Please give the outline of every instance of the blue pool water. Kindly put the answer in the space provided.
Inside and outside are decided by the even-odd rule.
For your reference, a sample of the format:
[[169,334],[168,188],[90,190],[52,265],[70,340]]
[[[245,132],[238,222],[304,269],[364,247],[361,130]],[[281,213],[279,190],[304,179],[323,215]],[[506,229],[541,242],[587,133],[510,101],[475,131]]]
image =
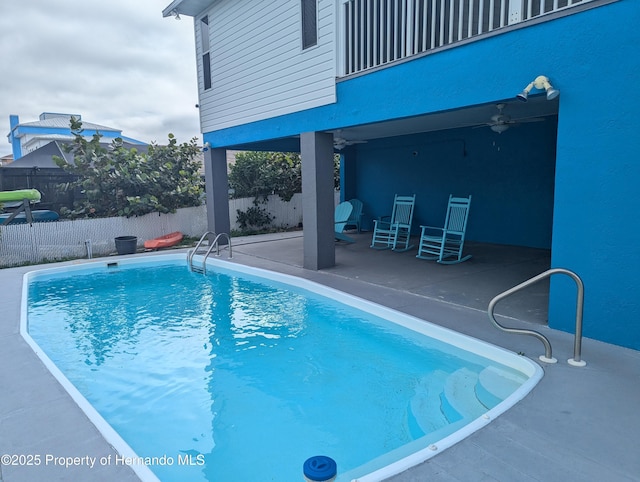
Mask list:
[[102,263],[90,268],[46,272],[32,277],[28,287],[28,333],[46,355],[133,450],[162,481],[302,481],[301,468],[307,458],[321,453],[336,459],[340,481],[351,480],[377,470],[434,444],[489,412],[530,381],[535,369],[513,368],[376,316],[389,311],[380,307],[362,309],[357,303],[346,304],[300,287],[229,269],[224,263],[210,269],[207,276],[190,272],[182,259],[113,266]]

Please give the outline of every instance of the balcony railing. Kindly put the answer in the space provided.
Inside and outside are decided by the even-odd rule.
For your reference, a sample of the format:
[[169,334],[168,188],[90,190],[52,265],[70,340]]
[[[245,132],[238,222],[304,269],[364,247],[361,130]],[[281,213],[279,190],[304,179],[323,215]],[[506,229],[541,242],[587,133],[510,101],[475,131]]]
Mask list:
[[483,35],[501,28],[594,1],[590,0],[343,0],[340,11],[341,21],[341,56],[339,60],[340,74],[346,76],[450,45],[463,40]]

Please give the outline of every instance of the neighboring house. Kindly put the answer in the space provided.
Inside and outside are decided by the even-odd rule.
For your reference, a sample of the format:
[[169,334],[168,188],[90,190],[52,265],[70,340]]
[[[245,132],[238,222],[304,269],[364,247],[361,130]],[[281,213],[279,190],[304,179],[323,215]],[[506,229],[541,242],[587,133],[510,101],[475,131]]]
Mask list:
[[[8,169],[29,168],[50,168],[59,169],[53,158],[55,156],[65,158],[69,163],[73,163],[73,153],[65,152],[64,146],[70,144],[70,140],[66,141],[51,141],[32,151],[18,159],[8,164],[4,167]],[[147,152],[148,144],[123,142],[123,147],[128,149],[135,148],[141,152]],[[100,142],[101,145],[106,147],[110,145],[112,141]]]
[[[638,212],[640,103],[636,87],[640,74],[639,0],[478,0],[471,2],[420,0],[174,0],[162,14],[194,17],[202,139],[212,147],[205,154],[210,229],[219,232],[229,229],[225,153],[226,149],[300,151],[303,159],[304,266],[315,270],[334,264],[332,156],[335,149],[342,154],[342,198],[361,198],[370,217],[388,214],[394,194],[417,194],[415,225],[441,223],[449,194],[473,195],[468,240],[551,249],[551,266],[571,269],[580,275],[585,282],[584,335],[640,350],[640,268]],[[573,332],[574,318],[575,285],[569,278],[557,277],[550,282],[549,326]],[[526,104],[515,96],[542,74],[562,93],[546,96],[542,81],[532,87]]]
[[[13,147],[13,161],[0,167],[0,190],[12,190],[34,188],[41,192],[43,198],[37,208],[59,211],[61,206],[72,207],[78,192],[60,190],[60,185],[71,181],[75,177],[61,170],[53,161],[54,156],[64,157],[68,162],[73,162],[73,155],[64,151],[63,146],[72,142],[74,137],[70,129],[71,114],[61,114],[43,113],[37,122],[19,123],[18,116],[10,115],[10,132],[7,136]],[[146,152],[148,144],[123,136],[121,130],[83,121],[83,136],[89,139],[97,132],[102,135],[101,144],[107,147],[117,137],[122,138],[124,147]],[[72,115],[80,120],[81,115]]]
[[[72,116],[81,121],[81,115],[52,113],[42,113],[38,121],[21,123],[17,115],[10,115],[10,132],[7,137],[12,146],[14,163],[22,157],[43,147],[53,141],[69,142],[73,140],[73,135],[70,128],[70,120]],[[82,122],[83,136],[90,138],[96,133],[101,134],[104,142],[109,143],[118,136],[133,146],[145,146],[147,143],[123,136],[121,130],[88,122]]]

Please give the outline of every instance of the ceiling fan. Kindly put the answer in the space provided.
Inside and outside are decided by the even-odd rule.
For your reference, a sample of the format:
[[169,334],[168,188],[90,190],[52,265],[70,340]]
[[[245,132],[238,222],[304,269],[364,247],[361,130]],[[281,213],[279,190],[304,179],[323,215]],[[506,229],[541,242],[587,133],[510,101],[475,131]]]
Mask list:
[[501,133],[507,130],[510,126],[522,123],[539,122],[546,120],[542,117],[535,117],[529,118],[513,119],[507,114],[503,112],[506,106],[503,102],[496,105],[499,113],[492,115],[490,121],[478,127],[482,127],[489,126],[494,132]]
[[348,146],[361,143],[365,143],[368,141],[362,140],[349,140],[341,136],[342,130],[336,130],[334,136],[334,149],[340,150]]

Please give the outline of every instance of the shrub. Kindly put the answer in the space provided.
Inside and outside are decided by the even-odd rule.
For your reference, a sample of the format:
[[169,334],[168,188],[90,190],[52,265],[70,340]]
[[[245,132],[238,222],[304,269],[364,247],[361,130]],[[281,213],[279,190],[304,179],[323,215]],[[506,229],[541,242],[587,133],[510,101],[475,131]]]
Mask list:
[[254,232],[268,229],[275,218],[269,214],[266,210],[257,205],[253,206],[244,211],[237,209],[237,221],[240,227],[243,232]]

